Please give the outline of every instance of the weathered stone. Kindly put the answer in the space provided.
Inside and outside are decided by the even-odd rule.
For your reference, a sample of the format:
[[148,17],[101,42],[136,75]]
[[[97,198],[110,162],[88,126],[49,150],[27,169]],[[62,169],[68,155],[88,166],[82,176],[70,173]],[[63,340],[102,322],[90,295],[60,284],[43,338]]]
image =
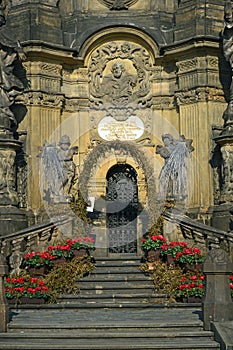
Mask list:
[[229,284],[229,277],[233,270],[232,261],[231,262],[228,255],[223,249],[213,249],[208,253],[203,266],[203,271],[206,276],[206,292],[203,304],[204,329],[208,330],[211,329],[211,322],[220,321],[228,321],[233,320],[233,306]]
[[4,278],[8,272],[8,269],[6,264],[1,253],[0,254],[0,332],[6,332],[7,330],[7,324],[9,321],[9,309],[6,298],[5,294],[4,285]]

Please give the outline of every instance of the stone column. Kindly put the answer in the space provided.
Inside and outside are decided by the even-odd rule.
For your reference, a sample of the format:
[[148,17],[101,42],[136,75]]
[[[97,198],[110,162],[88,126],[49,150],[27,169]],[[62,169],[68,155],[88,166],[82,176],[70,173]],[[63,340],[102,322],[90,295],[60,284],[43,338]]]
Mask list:
[[5,296],[4,285],[4,278],[6,275],[8,271],[7,265],[5,264],[4,259],[2,254],[0,252],[0,332],[6,332],[7,330],[7,324],[9,320],[9,307]]
[[203,304],[202,305],[204,324],[204,330],[211,330],[211,322],[219,321],[228,321],[233,320],[233,303],[231,299],[230,284],[229,277],[233,270],[233,267],[227,254],[224,250],[220,249],[212,249],[208,254],[205,260],[203,267],[203,271],[206,276],[206,292]]

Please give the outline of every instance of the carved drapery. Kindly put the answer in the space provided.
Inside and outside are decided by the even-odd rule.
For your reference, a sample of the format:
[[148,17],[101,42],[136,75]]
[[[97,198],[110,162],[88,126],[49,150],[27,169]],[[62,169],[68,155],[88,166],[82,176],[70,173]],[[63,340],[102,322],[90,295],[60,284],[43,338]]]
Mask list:
[[70,201],[72,196],[70,195],[72,185],[77,181],[77,177],[76,166],[73,160],[74,155],[78,153],[78,147],[76,146],[70,147],[71,145],[70,139],[68,135],[62,135],[58,144],[59,145],[46,143],[42,149],[39,155],[41,162],[41,169],[40,182],[42,195],[45,195],[44,199],[50,203],[65,203]]

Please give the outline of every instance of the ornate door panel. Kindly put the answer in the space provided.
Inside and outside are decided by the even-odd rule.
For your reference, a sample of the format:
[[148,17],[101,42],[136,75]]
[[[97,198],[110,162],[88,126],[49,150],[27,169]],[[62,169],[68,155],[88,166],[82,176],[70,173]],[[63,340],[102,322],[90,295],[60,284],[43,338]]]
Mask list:
[[109,253],[136,253],[137,247],[137,225],[138,203],[137,175],[134,169],[130,165],[121,164],[115,166],[110,169],[107,175],[107,206],[106,210],[107,214],[107,225],[109,237]]

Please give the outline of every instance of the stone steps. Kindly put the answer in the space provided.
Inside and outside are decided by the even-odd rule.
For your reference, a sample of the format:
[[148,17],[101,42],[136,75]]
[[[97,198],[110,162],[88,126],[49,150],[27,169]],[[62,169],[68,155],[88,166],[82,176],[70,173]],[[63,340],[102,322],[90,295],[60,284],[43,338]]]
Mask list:
[[153,282],[139,270],[140,259],[131,256],[126,258],[96,258],[96,270],[88,276],[79,281],[80,291],[77,295],[61,295],[57,304],[49,305],[19,305],[17,309],[11,306],[11,321],[8,325],[8,332],[0,335],[0,350],[58,350],[62,349],[97,350],[183,350],[209,350],[213,349],[220,350],[219,344],[213,340],[213,332],[203,330],[203,323],[201,319],[201,306],[193,304],[164,304],[165,296],[154,292]]
[[140,308],[131,310],[125,309],[122,314],[122,309],[112,309],[112,308],[97,310],[88,309],[75,311],[72,309],[50,309],[49,306],[36,310],[13,310],[12,321],[9,325],[9,329],[8,333],[0,334],[0,349],[4,350],[8,349],[37,350],[64,349],[95,350],[125,350],[129,349],[144,350],[149,350],[162,349],[166,350],[219,349],[219,344],[213,341],[213,333],[209,331],[203,331],[199,308],[188,309],[184,307],[148,309]]
[[135,256],[131,256],[128,261],[125,257],[96,258],[96,268],[89,277],[86,277],[78,281],[80,289],[80,293],[77,295],[64,295],[59,299],[59,303],[67,303],[87,305],[91,304],[102,305],[105,307],[109,307],[112,305],[116,305],[120,307],[123,305],[138,305],[141,303],[155,303],[158,297],[161,301],[161,295],[156,294],[154,290],[153,283],[139,268],[140,264],[140,259]]

